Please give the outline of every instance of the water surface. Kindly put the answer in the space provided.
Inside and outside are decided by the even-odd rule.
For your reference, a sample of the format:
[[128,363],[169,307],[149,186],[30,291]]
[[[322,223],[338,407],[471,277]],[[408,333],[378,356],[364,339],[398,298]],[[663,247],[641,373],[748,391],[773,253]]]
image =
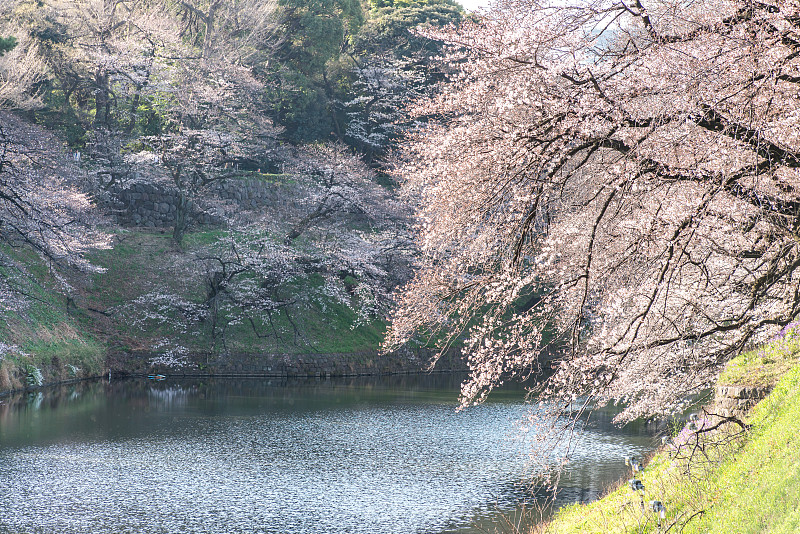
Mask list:
[[[328,380],[235,379],[95,382],[3,399],[0,408],[0,531],[53,533],[102,532],[170,533],[174,532],[325,533],[463,533],[491,530],[506,517],[520,513],[520,502],[537,498],[528,483],[530,438],[515,425],[528,411],[522,388],[501,390],[487,404],[456,413],[459,375],[413,376]],[[626,473],[622,458],[648,450],[654,442],[643,425],[621,430],[609,425],[610,412],[598,412],[591,427],[582,431],[562,485],[561,502],[589,500]]]

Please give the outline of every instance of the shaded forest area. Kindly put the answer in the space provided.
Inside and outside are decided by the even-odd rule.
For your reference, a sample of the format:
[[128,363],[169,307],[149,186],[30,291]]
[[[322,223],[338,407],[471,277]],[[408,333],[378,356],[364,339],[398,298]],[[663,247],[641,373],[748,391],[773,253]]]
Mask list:
[[103,366],[101,352],[151,351],[163,363],[180,363],[188,353],[374,352],[380,344],[392,291],[409,278],[413,253],[409,209],[397,200],[386,157],[409,122],[404,109],[447,75],[437,60],[443,45],[412,30],[458,24],[466,14],[453,0],[360,3],[348,0],[234,0],[23,0],[5,3],[0,14],[0,99],[4,108],[2,126],[0,289],[2,388],[40,380],[43,368],[62,378],[98,372]]

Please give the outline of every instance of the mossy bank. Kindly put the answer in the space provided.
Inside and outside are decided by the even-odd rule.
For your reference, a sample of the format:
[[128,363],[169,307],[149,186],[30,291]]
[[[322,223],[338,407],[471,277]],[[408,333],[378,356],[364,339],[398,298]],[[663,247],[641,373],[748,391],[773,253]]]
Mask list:
[[[168,313],[181,320],[142,320],[149,293],[171,293],[186,302],[204,302],[208,273],[190,264],[198,248],[208,249],[230,237],[228,230],[207,228],[187,234],[182,248],[176,248],[168,232],[157,229],[110,229],[116,236],[114,248],[97,252],[89,259],[104,272],[56,277],[36,254],[20,249],[7,251],[24,267],[25,276],[22,285],[28,298],[22,310],[4,313],[0,325],[0,392],[107,374],[110,369],[116,376],[156,373],[255,376],[332,376],[415,372],[427,368],[432,352],[420,350],[384,355],[379,351],[386,325],[381,319],[360,320],[354,307],[333,298],[302,298],[307,286],[287,284],[281,299],[293,303],[291,311],[279,310],[267,322],[229,320],[221,314],[215,319],[220,323],[227,321],[223,335],[209,328],[207,320],[182,320],[178,307]],[[441,370],[465,370],[463,362],[453,355],[445,357]],[[306,283],[316,284],[313,274]]]
[[26,294],[25,305],[13,311],[0,311],[0,394],[7,391],[97,376],[105,371],[106,343],[92,332],[90,318],[85,310],[78,308],[65,286],[63,280],[56,279],[37,255],[19,249],[3,251],[14,258],[17,266],[23,266],[29,276],[14,276],[19,290]]

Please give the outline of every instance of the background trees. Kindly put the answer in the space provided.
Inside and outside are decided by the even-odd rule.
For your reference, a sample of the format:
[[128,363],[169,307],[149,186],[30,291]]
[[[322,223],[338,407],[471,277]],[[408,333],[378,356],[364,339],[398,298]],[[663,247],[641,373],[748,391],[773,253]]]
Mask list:
[[353,39],[351,52],[353,80],[347,98],[339,104],[348,117],[343,139],[364,154],[367,161],[380,160],[397,142],[409,125],[408,109],[413,102],[431,93],[436,84],[444,79],[439,57],[444,49],[442,43],[418,32],[416,30],[457,26],[464,17],[463,8],[451,0],[426,0],[411,2],[391,2],[377,1],[370,4],[369,18],[360,31]]
[[[393,289],[407,278],[413,250],[407,230],[407,210],[385,189],[373,182],[374,173],[361,161],[341,147],[320,147],[301,150],[286,164],[289,174],[272,179],[290,182],[274,185],[295,192],[280,205],[233,214],[226,229],[212,231],[222,237],[209,239],[208,233],[198,233],[181,254],[170,252],[160,259],[168,276],[145,281],[140,296],[112,310],[140,328],[146,336],[160,336],[159,347],[177,354],[191,351],[240,351],[255,339],[262,347],[287,349],[294,339],[295,350],[318,350],[317,345],[329,341],[321,338],[310,318],[328,317],[330,321],[341,325],[343,316],[349,317],[348,331],[366,325],[372,331],[386,319]],[[163,336],[165,330],[175,334]]]
[[333,140],[346,143],[363,153],[369,161],[385,153],[397,137],[398,122],[403,122],[405,107],[423,91],[432,88],[437,79],[435,58],[441,50],[441,43],[413,33],[416,26],[439,27],[458,24],[464,15],[462,8],[453,1],[375,2],[367,4],[297,0],[279,2],[281,43],[268,70],[271,74],[268,90],[273,106],[273,120],[286,128],[286,136],[294,142]]
[[676,409],[685,395],[709,385],[723,362],[747,345],[764,340],[800,314],[798,229],[800,162],[798,83],[800,79],[800,12],[793,2],[714,1],[698,4],[664,1],[623,3],[609,0],[564,7],[535,2],[498,2],[485,19],[467,23],[457,32],[437,35],[458,45],[451,58],[458,62],[460,81],[418,111],[445,118],[423,129],[407,149],[400,173],[407,177],[405,192],[420,206],[422,259],[419,273],[404,292],[390,340],[406,342],[415,330],[443,332],[465,341],[473,376],[463,389],[465,403],[477,399],[506,376],[534,372],[549,350],[560,354],[554,375],[542,387],[551,394],[568,399],[580,394],[631,402],[622,419]]
[[[439,75],[431,59],[439,54],[441,43],[411,32],[416,26],[437,27],[459,23],[464,11],[453,1],[378,3],[363,6],[357,2],[296,0],[275,2],[198,0],[48,1],[16,0],[5,5],[0,27],[4,33],[21,39],[16,55],[28,58],[26,62],[15,61],[14,88],[37,105],[37,119],[63,129],[71,146],[92,151],[93,156],[115,164],[105,177],[108,183],[123,178],[127,171],[118,153],[120,143],[139,135],[154,135],[180,124],[194,130],[201,129],[211,105],[235,97],[239,105],[247,99],[250,110],[284,128],[283,138],[295,143],[327,141],[345,142],[365,154],[369,162],[395,142],[398,121],[402,122],[405,105],[432,86]],[[194,102],[192,110],[183,103]]]
[[283,41],[276,52],[277,62],[269,69],[272,73],[271,98],[274,103],[273,119],[286,128],[288,138],[295,142],[306,142],[342,139],[343,119],[330,104],[348,85],[348,66],[342,55],[352,37],[364,22],[364,15],[360,3],[352,0],[281,0],[279,8]]
[[[48,1],[43,3],[20,1],[11,14],[26,38],[22,45],[43,64],[37,91],[42,104],[36,115],[63,127],[70,145],[86,150],[92,173],[90,188],[97,197],[106,197],[136,181],[165,182],[179,191],[180,199],[173,235],[179,245],[190,221],[188,206],[192,200],[205,201],[210,183],[239,176],[238,168],[245,164],[257,169],[268,157],[277,131],[266,117],[264,86],[253,72],[264,61],[268,61],[280,40],[275,34],[277,26],[276,5],[245,0],[235,2],[201,1],[170,2],[139,0],[116,1],[82,0],[75,2]],[[151,153],[143,159],[130,156],[145,149]]]
[[[0,18],[0,35],[18,35],[20,44],[0,60],[34,58],[28,83],[15,81],[15,108],[24,100],[32,104],[26,117],[62,131],[71,152],[68,175],[102,206],[127,211],[132,196],[155,207],[149,195],[159,193],[158,210],[173,222],[171,247],[158,257],[165,269],[143,270],[158,275],[126,285],[113,299],[86,299],[99,321],[112,323],[122,316],[127,324],[160,323],[201,336],[192,348],[224,347],[228,334],[247,330],[248,339],[273,336],[305,308],[343,307],[357,323],[370,322],[373,347],[393,287],[408,276],[406,213],[350,148],[321,146],[301,147],[288,141],[331,139],[330,131],[345,130],[349,116],[336,104],[350,88],[353,39],[365,17],[359,2],[285,2],[197,0],[19,0],[4,5]],[[146,248],[159,240],[160,233],[132,238],[116,227],[117,239]],[[193,224],[197,215],[215,222],[214,229]],[[54,154],[63,148],[52,136]],[[185,338],[163,346],[184,344]],[[248,196],[257,189],[259,201]],[[237,203],[236,195],[249,197]]]
[[32,127],[4,111],[0,116],[1,125],[0,130],[0,312],[22,309],[30,300],[29,281],[30,274],[19,260],[20,250],[35,251],[52,269],[63,288],[69,295],[70,287],[60,275],[66,269],[98,270],[85,259],[87,251],[109,247],[109,238],[96,226],[100,219],[87,197],[79,188],[79,177],[54,138],[40,128]]

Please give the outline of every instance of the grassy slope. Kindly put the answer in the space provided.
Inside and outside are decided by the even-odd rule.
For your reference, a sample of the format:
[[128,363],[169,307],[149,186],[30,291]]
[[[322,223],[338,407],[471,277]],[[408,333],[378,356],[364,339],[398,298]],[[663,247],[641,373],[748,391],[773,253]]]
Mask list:
[[[643,512],[637,495],[625,484],[602,499],[593,503],[568,507],[559,512],[546,531],[556,533],[607,533],[674,532],[695,533],[800,533],[800,367],[798,363],[800,344],[797,334],[791,334],[761,349],[744,354],[730,362],[720,379],[721,385],[775,386],[771,394],[752,410],[746,421],[752,426],[744,438],[718,434],[704,443],[702,448],[682,448],[679,455],[671,445],[657,453],[640,477],[646,488],[644,500],[661,500],[667,508],[666,518],[660,525],[655,515],[647,509]],[[688,476],[686,453],[694,450]]]
[[105,347],[89,332],[87,315],[74,307],[60,291],[44,263],[35,254],[19,249],[5,249],[5,253],[14,258],[31,275],[22,282],[30,297],[28,306],[17,312],[0,312],[0,341],[19,348],[3,356],[0,366],[0,391],[24,386],[29,375],[34,374],[34,368],[40,371],[45,382],[49,382],[98,375],[104,371]]
[[[108,270],[104,273],[91,275],[85,280],[72,280],[74,287],[73,300],[68,300],[43,262],[34,253],[20,249],[4,249],[28,274],[24,289],[33,297],[24,311],[0,313],[0,343],[18,348],[0,355],[0,391],[24,387],[39,370],[45,383],[102,374],[106,366],[105,357],[109,349],[117,353],[135,350],[160,352],[153,347],[159,339],[172,338],[194,351],[205,352],[211,350],[212,342],[204,325],[196,324],[182,332],[167,324],[152,323],[136,326],[130,314],[120,310],[123,305],[155,289],[176,293],[191,301],[203,300],[203,272],[179,273],[174,270],[175,260],[179,255],[190,255],[194,247],[211,244],[223,236],[223,229],[187,234],[185,250],[179,253],[173,246],[169,232],[151,231],[119,231],[119,241],[113,249],[96,252],[90,260]],[[229,327],[226,348],[231,352],[255,354],[272,353],[352,353],[376,350],[381,342],[385,325],[379,322],[351,328],[356,316],[351,309],[339,303],[315,301],[296,306],[290,319],[283,313],[274,314],[272,325],[258,324],[260,331],[258,336],[249,324]]]
[[[186,235],[183,253],[174,250],[169,233],[133,231],[123,233],[114,249],[97,253],[93,261],[107,269],[106,273],[94,276],[87,297],[90,307],[114,313],[111,317],[102,320],[107,337],[111,338],[117,349],[126,350],[132,349],[147,350],[156,340],[167,337],[177,339],[192,350],[207,351],[213,345],[209,333],[203,325],[195,324],[186,332],[179,332],[168,325],[153,323],[137,326],[126,320],[117,307],[157,288],[180,295],[191,301],[202,301],[204,285],[202,269],[197,272],[176,274],[173,261],[181,254],[188,258],[196,247],[211,244],[223,236],[223,230],[210,230]],[[271,325],[258,324],[258,335],[249,324],[230,326],[227,335],[227,349],[234,353],[344,353],[375,350],[381,342],[384,326],[378,322],[351,329],[355,316],[352,310],[333,301],[307,304],[294,309],[290,318],[280,312],[275,314]]]

